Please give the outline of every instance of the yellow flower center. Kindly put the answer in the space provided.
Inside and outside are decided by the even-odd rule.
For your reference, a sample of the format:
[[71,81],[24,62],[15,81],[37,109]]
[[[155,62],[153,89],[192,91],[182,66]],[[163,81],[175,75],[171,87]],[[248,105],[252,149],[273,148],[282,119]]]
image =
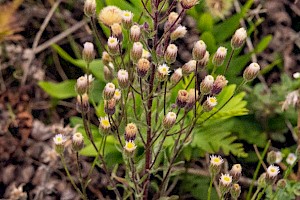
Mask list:
[[225,178],[224,176],[224,181],[229,182],[230,182],[230,178],[226,176]]
[[220,159],[219,158],[215,158],[212,160],[216,163],[219,163],[220,161]]
[[216,100],[214,98],[210,98],[209,101],[212,103],[216,103]]
[[127,143],[127,148],[130,149],[134,148],[135,147],[134,143],[130,142]]
[[108,120],[103,120],[101,121],[104,126],[109,126],[110,124]]

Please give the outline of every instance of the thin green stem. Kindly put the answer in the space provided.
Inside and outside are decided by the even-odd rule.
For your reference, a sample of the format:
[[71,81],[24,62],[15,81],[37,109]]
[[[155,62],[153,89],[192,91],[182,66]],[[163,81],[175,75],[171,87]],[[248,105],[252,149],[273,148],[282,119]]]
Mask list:
[[258,195],[256,200],[260,200],[268,187],[267,186],[265,187],[264,188]]
[[79,154],[80,153],[76,152],[76,162],[79,175],[79,179],[83,195],[86,197],[87,197],[86,191],[86,187],[85,189],[83,182],[82,173],[79,160]]
[[[246,199],[249,200],[250,200],[250,199],[254,185],[255,181],[257,178],[259,171],[260,168],[262,163],[260,159],[257,165],[256,169],[254,173],[252,181],[250,186],[249,189]],[[271,143],[269,139],[269,141],[267,143],[261,156],[261,157],[263,160],[265,156]]]
[[215,180],[215,175],[212,175],[209,186],[208,191],[208,193],[207,200],[210,200],[211,198],[211,194],[214,178]]
[[251,199],[251,200],[255,200],[256,196],[257,196],[261,189],[262,188],[258,187],[257,188],[254,194]]
[[225,69],[223,75],[225,75],[229,67],[231,61],[234,53],[234,49],[232,47],[231,51],[230,56]]

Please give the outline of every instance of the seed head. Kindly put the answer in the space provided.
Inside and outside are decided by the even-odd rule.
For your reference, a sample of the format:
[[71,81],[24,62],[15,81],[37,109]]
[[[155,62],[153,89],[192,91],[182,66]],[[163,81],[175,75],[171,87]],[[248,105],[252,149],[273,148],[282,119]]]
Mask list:
[[183,75],[182,74],[182,70],[183,69],[179,68],[175,70],[170,79],[170,80],[173,85],[176,85],[181,79]]

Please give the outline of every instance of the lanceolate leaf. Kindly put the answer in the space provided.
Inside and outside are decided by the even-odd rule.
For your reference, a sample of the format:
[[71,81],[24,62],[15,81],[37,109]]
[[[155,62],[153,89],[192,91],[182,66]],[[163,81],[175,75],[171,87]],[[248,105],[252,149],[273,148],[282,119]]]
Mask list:
[[75,85],[76,81],[74,80],[68,80],[58,83],[49,82],[45,81],[41,81],[38,83],[40,87],[52,97],[54,98],[61,99],[65,99],[69,98],[74,97],[77,95],[75,91]]

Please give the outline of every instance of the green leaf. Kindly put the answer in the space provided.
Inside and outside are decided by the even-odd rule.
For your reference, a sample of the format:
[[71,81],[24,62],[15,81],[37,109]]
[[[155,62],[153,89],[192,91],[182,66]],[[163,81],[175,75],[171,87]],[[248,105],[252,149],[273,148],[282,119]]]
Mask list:
[[213,34],[210,32],[207,31],[205,32],[201,35],[201,39],[205,42],[207,46],[207,50],[210,52],[214,52],[217,48],[216,41]]
[[[69,54],[56,44],[53,44],[52,47],[63,59],[69,62],[75,66],[80,68],[84,71],[86,71],[86,64],[84,60],[80,59],[76,59],[72,58]],[[98,59],[96,59],[90,63],[89,69],[92,74],[100,81],[104,81],[103,69],[103,65],[102,60]]]
[[70,98],[78,96],[77,95],[75,91],[75,85],[76,81],[74,80],[68,80],[58,83],[51,82],[45,81],[40,81],[38,84],[42,89],[52,97],[54,98],[61,99],[65,99]]
[[266,36],[259,42],[255,48],[255,53],[260,53],[266,49],[271,41],[273,37],[271,36],[273,35],[268,35]]
[[200,17],[200,19],[198,21],[198,26],[200,31],[203,32],[208,31],[212,31],[213,27],[213,17],[208,13],[203,13]]
[[241,10],[241,12],[236,14],[231,17],[227,19],[223,22],[219,24],[216,25],[213,30],[213,35],[214,35],[217,42],[217,43],[224,42],[224,41],[232,36],[237,28],[239,27],[240,19],[244,17],[249,9],[253,3],[253,0],[248,0]]

